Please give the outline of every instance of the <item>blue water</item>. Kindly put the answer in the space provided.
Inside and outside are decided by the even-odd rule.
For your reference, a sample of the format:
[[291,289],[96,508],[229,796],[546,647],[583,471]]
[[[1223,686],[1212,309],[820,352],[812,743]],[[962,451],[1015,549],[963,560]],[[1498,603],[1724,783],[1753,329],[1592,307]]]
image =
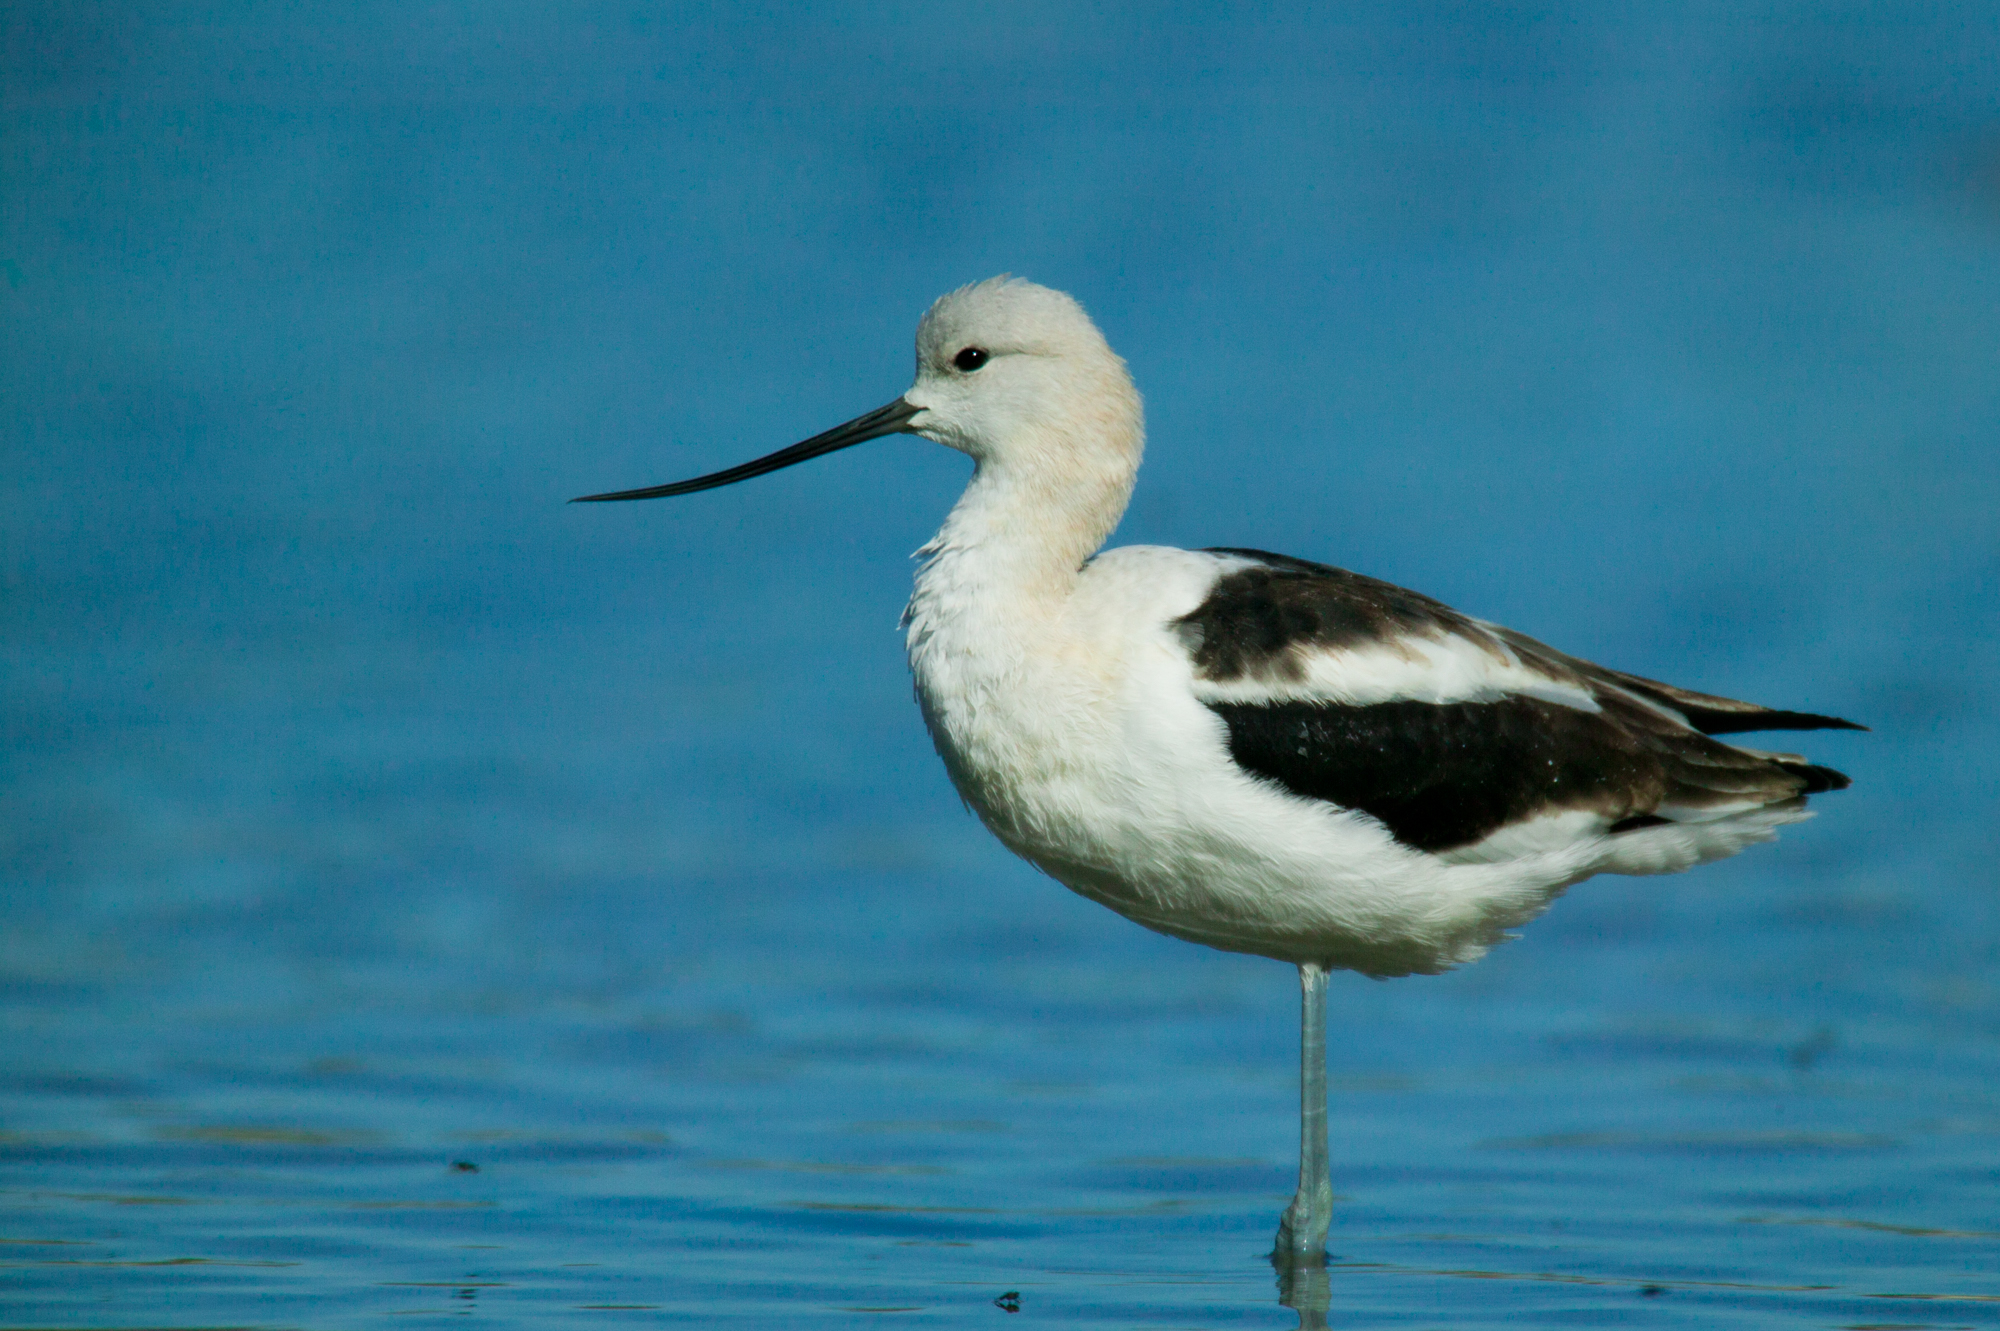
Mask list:
[[1778,844],[1680,878],[1592,880],[1478,966],[1444,978],[1332,986],[1333,1325],[1985,1326],[2000,1320],[2000,186],[2000,20],[1990,6],[1347,7],[1313,19],[1196,7],[125,6],[22,0],[0,17],[0,720],[0,1318],[7,1327],[366,1327],[394,1314],[518,1326],[1297,1326],[1264,1260],[1296,1157],[1296,986],[1289,968],[1153,937],[1013,862],[959,807],[920,729],[895,633],[908,564],[965,479],[963,458],[904,438],[677,504],[566,509],[569,495],[675,479],[764,453],[887,401],[907,384],[914,319],[940,290],[1005,269],[1078,293],[1132,365],[1151,412],[1151,455],[1121,541],[1262,546],[1388,576],[1616,667],[1875,727],[1788,740],[1856,778]]

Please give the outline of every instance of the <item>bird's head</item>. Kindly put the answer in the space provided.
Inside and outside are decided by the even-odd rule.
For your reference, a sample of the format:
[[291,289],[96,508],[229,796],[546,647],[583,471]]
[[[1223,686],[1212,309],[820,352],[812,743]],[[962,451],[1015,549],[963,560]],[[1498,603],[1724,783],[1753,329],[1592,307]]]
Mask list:
[[1140,400],[1125,367],[1079,304],[1067,294],[1005,275],[960,288],[937,299],[917,329],[917,380],[903,396],[872,412],[786,449],[724,471],[652,488],[584,496],[586,502],[677,496],[735,483],[888,434],[914,433],[969,454],[985,469],[1031,476],[1039,489],[1128,487],[1144,446]]

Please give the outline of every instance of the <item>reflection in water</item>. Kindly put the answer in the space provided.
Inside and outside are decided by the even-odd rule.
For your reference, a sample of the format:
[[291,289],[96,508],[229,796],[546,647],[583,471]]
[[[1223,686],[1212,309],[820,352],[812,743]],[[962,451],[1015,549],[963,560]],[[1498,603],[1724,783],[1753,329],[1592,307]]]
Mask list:
[[1298,1312],[1301,1331],[1325,1331],[1330,1301],[1330,1288],[1328,1268],[1324,1263],[1291,1264],[1282,1260],[1274,1252],[1273,1265],[1276,1270],[1280,1304]]

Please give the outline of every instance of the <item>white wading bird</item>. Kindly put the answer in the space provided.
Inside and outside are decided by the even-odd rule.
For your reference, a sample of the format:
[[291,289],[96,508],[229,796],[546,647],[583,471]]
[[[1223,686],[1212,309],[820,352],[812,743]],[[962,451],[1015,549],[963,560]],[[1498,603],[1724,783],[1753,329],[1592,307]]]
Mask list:
[[1571,885],[1596,873],[1669,873],[1732,854],[1807,816],[1805,796],[1847,786],[1844,775],[1796,756],[1739,748],[1708,736],[1774,729],[1857,728],[1847,721],[1699,694],[1588,663],[1411,591],[1339,569],[1248,549],[1099,548],[1125,511],[1143,451],[1142,407],[1125,365],[1072,297],[1019,279],[994,278],[940,297],[918,326],[916,383],[888,406],[760,460],[677,484],[585,497],[593,502],[666,497],[727,485],[891,433],[917,434],[970,455],[975,475],[922,557],[904,622],[918,700],[937,748],[962,798],[1006,846],[1070,888],[1157,932],[1297,964],[1303,987],[1300,1189],[1281,1222],[1274,1259],[1291,1268],[1322,1262],[1331,1209],[1325,1124],[1324,987],[1329,968],[1380,977],[1438,973],[1477,958]]

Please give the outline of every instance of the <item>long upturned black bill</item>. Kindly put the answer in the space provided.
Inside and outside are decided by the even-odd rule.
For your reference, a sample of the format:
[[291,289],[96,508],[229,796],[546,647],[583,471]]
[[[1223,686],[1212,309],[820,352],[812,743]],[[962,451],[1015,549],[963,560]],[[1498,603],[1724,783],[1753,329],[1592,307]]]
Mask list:
[[608,502],[676,496],[723,486],[772,472],[816,457],[892,433],[905,432],[908,422],[922,409],[899,397],[888,405],[804,441],[748,463],[681,482],[639,489],[582,496],[569,502]]

